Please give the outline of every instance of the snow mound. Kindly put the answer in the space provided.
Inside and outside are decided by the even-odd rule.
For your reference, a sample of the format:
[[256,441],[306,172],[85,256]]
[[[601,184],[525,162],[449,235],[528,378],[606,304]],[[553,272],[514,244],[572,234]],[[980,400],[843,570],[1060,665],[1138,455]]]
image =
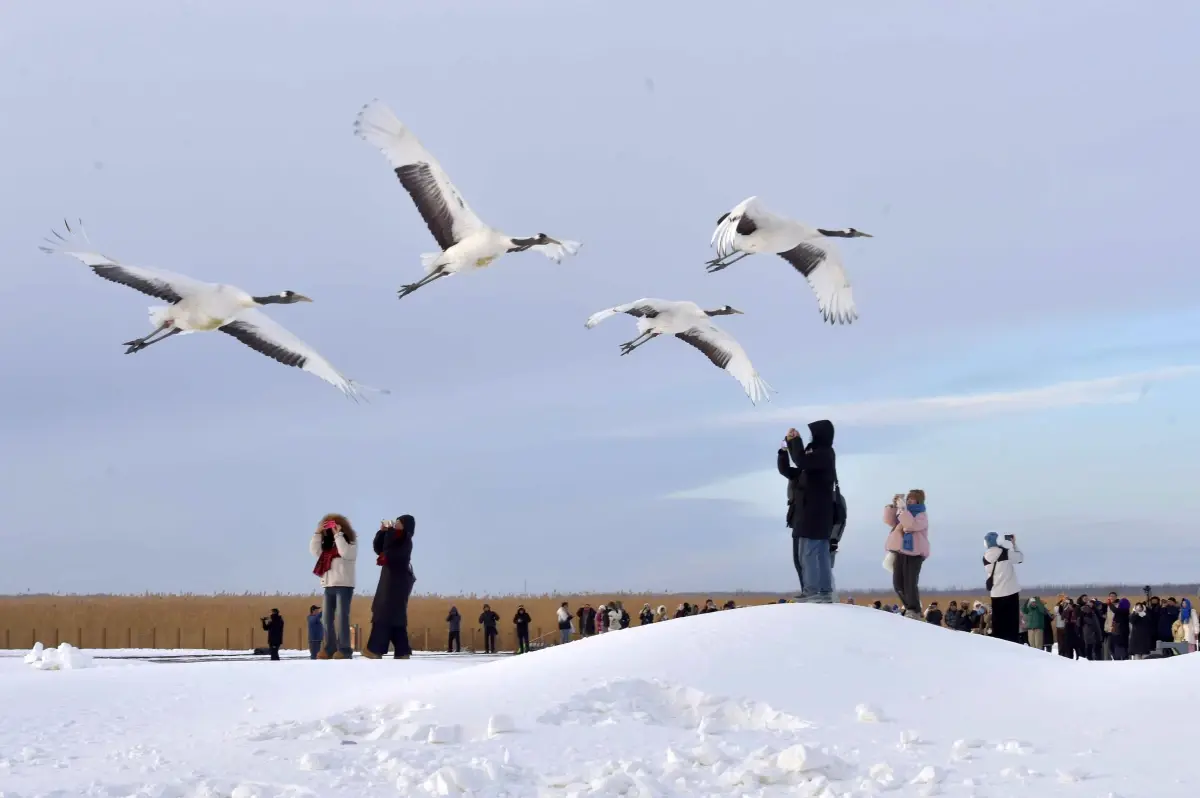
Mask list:
[[42,643],[37,642],[24,659],[25,663],[37,670],[74,670],[94,667],[94,662],[92,656],[66,642],[61,643],[57,648],[45,648]]
[[540,716],[538,722],[551,725],[610,725],[626,721],[697,730],[705,734],[750,730],[795,731],[811,728],[812,724],[796,716],[776,710],[764,703],[750,700],[735,701],[688,687],[659,680],[623,679],[610,682],[581,693]]
[[[1193,798],[1193,765],[1187,757],[1162,758],[1188,730],[1178,707],[1200,703],[1200,657],[1178,657],[1164,662],[1080,663],[976,635],[956,633],[864,608],[833,605],[772,605],[670,621],[504,659],[385,663],[250,662],[96,669],[69,679],[46,679],[13,657],[14,672],[0,675],[0,700],[8,722],[0,727],[0,785],[21,795],[170,798],[292,798],[382,795],[571,798],[708,798],[712,796],[863,798],[940,795],[968,798],[1154,794],[1155,798]],[[46,659],[45,649],[31,653],[31,664]]]

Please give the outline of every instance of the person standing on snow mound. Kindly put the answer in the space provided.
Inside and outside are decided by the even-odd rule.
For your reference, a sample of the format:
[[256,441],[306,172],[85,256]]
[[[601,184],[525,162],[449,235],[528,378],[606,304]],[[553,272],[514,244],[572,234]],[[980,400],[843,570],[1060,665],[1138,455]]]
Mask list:
[[789,501],[788,522],[793,538],[793,559],[801,584],[801,592],[797,597],[798,602],[833,603],[833,586],[831,541],[835,520],[836,455],[833,448],[834,426],[829,420],[818,420],[808,425],[812,438],[810,444],[805,447],[798,431],[794,428],[789,430],[778,453],[777,462],[779,473],[789,480]]
[[991,597],[992,637],[1018,643],[1020,634],[1020,589],[1014,566],[1023,562],[1023,555],[1017,547],[1014,535],[1006,535],[1005,539],[1011,546],[1001,546],[997,532],[990,532],[984,537],[986,547],[983,560],[987,575],[985,586]]

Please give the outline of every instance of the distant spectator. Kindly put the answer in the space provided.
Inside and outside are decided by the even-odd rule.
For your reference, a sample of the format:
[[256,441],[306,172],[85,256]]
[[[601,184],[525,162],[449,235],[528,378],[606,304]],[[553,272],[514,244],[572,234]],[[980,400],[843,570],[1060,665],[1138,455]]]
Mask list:
[[678,606],[673,617],[677,619],[681,618],[686,617],[687,613],[685,609],[685,604],[681,603]]
[[943,621],[943,614],[938,605],[938,601],[932,601],[925,613],[924,618],[927,623],[937,626],[941,626]]
[[1001,545],[998,534],[990,531],[985,537],[986,548],[983,559],[986,575],[985,586],[991,597],[991,624],[993,637],[1015,643],[1019,641],[1021,605],[1019,593],[1020,588],[1014,565],[1023,563],[1023,556],[1017,545],[1014,535],[1006,535],[1005,540],[1010,546]]
[[1136,660],[1143,659],[1155,649],[1155,625],[1150,616],[1146,605],[1140,602],[1134,606],[1129,618],[1130,627],[1129,644],[1129,654],[1131,659]]
[[413,539],[415,535],[415,518],[406,514],[389,523],[385,521],[375,535],[373,546],[380,569],[376,591],[372,603],[372,623],[367,644],[363,650],[363,657],[370,659],[379,659],[386,655],[390,645],[394,650],[394,659],[408,660],[412,653],[408,632],[408,603],[415,584],[415,574],[412,567]]
[[595,621],[596,625],[596,634],[603,634],[608,631],[610,619],[609,612],[607,605],[602,603],[596,609]]
[[1053,615],[1048,608],[1043,606],[1045,612],[1043,623],[1042,647],[1045,652],[1052,653],[1054,645],[1054,636]]
[[623,602],[617,601],[616,606],[619,615],[618,620],[618,627],[621,629],[625,629],[629,627],[631,619],[629,614],[623,606]]
[[485,653],[492,654],[496,654],[496,644],[498,629],[499,615],[491,609],[490,604],[484,604],[478,622],[483,628],[485,648]]
[[958,630],[961,614],[957,601],[951,600],[948,605],[947,609],[945,613],[944,621],[946,628],[953,630]]
[[1115,659],[1112,652],[1113,636],[1115,629],[1115,618],[1113,613],[1119,601],[1117,592],[1110,592],[1105,603],[1096,608],[1104,631],[1102,650],[1102,660],[1108,660]]
[[705,603],[704,607],[700,612],[700,614],[706,614],[711,613],[719,611],[718,610],[713,599],[709,598]]
[[1180,625],[1180,631],[1173,636],[1176,641],[1186,643],[1190,652],[1196,652],[1198,639],[1200,639],[1200,620],[1189,598],[1184,598],[1180,603],[1179,619],[1175,622]]
[[654,614],[649,604],[645,603],[639,615],[639,621],[640,625],[646,625],[654,623]]
[[1130,619],[1131,607],[1128,599],[1122,598],[1108,610],[1112,621],[1111,626],[1112,630],[1109,639],[1109,651],[1111,659],[1117,661],[1127,660],[1129,656]]
[[340,514],[327,514],[322,519],[310,540],[310,553],[318,558],[313,573],[319,578],[323,591],[324,646],[317,659],[344,659],[353,657],[353,648],[350,641],[350,609],[355,586],[357,547],[356,534],[348,520]]
[[1083,642],[1085,659],[1092,661],[1099,661],[1102,657],[1103,635],[1103,627],[1093,603],[1089,601],[1079,606],[1079,616],[1080,636]]
[[1074,659],[1074,641],[1073,637],[1074,611],[1073,605],[1067,597],[1060,594],[1054,609],[1054,639],[1057,646],[1059,655],[1069,659]]
[[1161,608],[1158,621],[1158,635],[1157,640],[1164,642],[1173,642],[1173,629],[1175,622],[1179,620],[1180,608],[1175,597],[1168,597],[1167,601]]
[[1030,647],[1037,649],[1043,649],[1045,634],[1045,620],[1049,612],[1039,597],[1030,597],[1023,608],[1023,614],[1026,626],[1027,642]]
[[[1157,596],[1152,596],[1149,600],[1146,607],[1146,617],[1149,623],[1154,640],[1157,641],[1158,637],[1159,618],[1161,611],[1161,599]],[[1153,651],[1156,646],[1152,646]]]
[[530,644],[529,633],[531,621],[531,617],[523,605],[519,605],[514,616],[513,622],[516,628],[517,642],[517,654],[528,653]]
[[660,605],[656,610],[655,617],[655,621],[658,622],[664,621],[668,618],[666,617],[667,611],[665,605]]
[[310,659],[316,660],[322,648],[323,634],[322,611],[317,605],[310,606],[310,613],[307,617],[307,628],[309,641]]
[[580,609],[577,614],[580,622],[580,633],[582,637],[588,637],[596,634],[596,610],[589,604],[585,603]]
[[263,630],[267,632],[268,640],[268,646],[271,660],[279,660],[279,650],[283,641],[284,621],[277,608],[273,608],[269,617],[260,618]]
[[992,616],[987,607],[982,602],[976,601],[973,606],[971,632],[976,634],[989,635],[993,633],[993,625]]
[[[722,610],[729,610],[736,609],[736,602],[732,599],[728,599],[723,605]],[[853,599],[851,599],[851,603],[853,603]]]
[[921,606],[919,590],[919,577],[923,563],[930,555],[928,532],[928,518],[925,506],[925,492],[915,488],[906,495],[897,494],[883,512],[883,521],[891,529],[885,541],[885,551],[892,559],[893,587],[908,617],[921,618]]
[[557,622],[557,627],[560,635],[559,644],[570,643],[572,631],[572,616],[569,610],[568,603],[564,600],[556,612]]
[[883,608],[881,601],[877,600],[875,601],[874,601],[872,605],[874,609],[878,610],[882,610]]
[[461,653],[461,615],[455,606],[452,606],[446,619],[448,626],[448,653]]

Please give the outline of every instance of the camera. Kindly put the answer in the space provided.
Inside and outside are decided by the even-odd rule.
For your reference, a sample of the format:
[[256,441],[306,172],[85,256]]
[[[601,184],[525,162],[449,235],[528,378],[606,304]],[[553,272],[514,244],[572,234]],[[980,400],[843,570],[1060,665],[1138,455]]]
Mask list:
[[1147,585],[1143,587],[1143,592],[1148,596],[1151,594],[1152,590],[1151,586]]
[[1006,541],[1012,542],[1014,539],[1014,535],[1010,534],[1007,534],[1002,537]]

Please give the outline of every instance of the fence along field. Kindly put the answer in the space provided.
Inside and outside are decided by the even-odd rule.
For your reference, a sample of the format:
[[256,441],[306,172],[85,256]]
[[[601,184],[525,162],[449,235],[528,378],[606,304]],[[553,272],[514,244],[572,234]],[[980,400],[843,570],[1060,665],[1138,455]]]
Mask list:
[[[0,646],[6,649],[28,649],[37,640],[48,646],[66,642],[85,648],[125,648],[246,650],[267,645],[259,619],[278,607],[285,620],[284,648],[308,649],[306,616],[311,605],[321,603],[320,595],[277,595],[257,594],[181,595],[151,594],[134,596],[106,595],[40,595],[0,596]],[[669,618],[681,602],[701,603],[710,597],[719,605],[732,598],[739,606],[774,603],[781,593],[740,593],[700,594],[634,594],[511,596],[490,597],[415,595],[409,603],[409,635],[415,650],[442,651],[447,646],[446,616],[452,604],[462,615],[462,650],[482,649],[482,632],[477,621],[485,601],[500,615],[498,647],[502,650],[514,650],[516,639],[512,618],[521,603],[532,616],[531,638],[556,639],[556,609],[565,599],[573,612],[585,601],[595,607],[613,600],[621,601],[635,626],[643,604],[666,605]],[[1136,589],[1095,586],[1034,588],[1022,596],[1039,594],[1049,602],[1057,593],[1104,595],[1113,588],[1132,600],[1141,597]],[[355,594],[350,623],[362,626],[362,643],[370,623],[371,595]],[[937,600],[944,610],[951,599],[966,603],[989,600],[980,594],[929,591],[922,600]],[[889,593],[850,593],[860,605],[879,599],[892,604],[896,598]],[[1190,596],[1192,589],[1182,586],[1160,586],[1156,595]]]

